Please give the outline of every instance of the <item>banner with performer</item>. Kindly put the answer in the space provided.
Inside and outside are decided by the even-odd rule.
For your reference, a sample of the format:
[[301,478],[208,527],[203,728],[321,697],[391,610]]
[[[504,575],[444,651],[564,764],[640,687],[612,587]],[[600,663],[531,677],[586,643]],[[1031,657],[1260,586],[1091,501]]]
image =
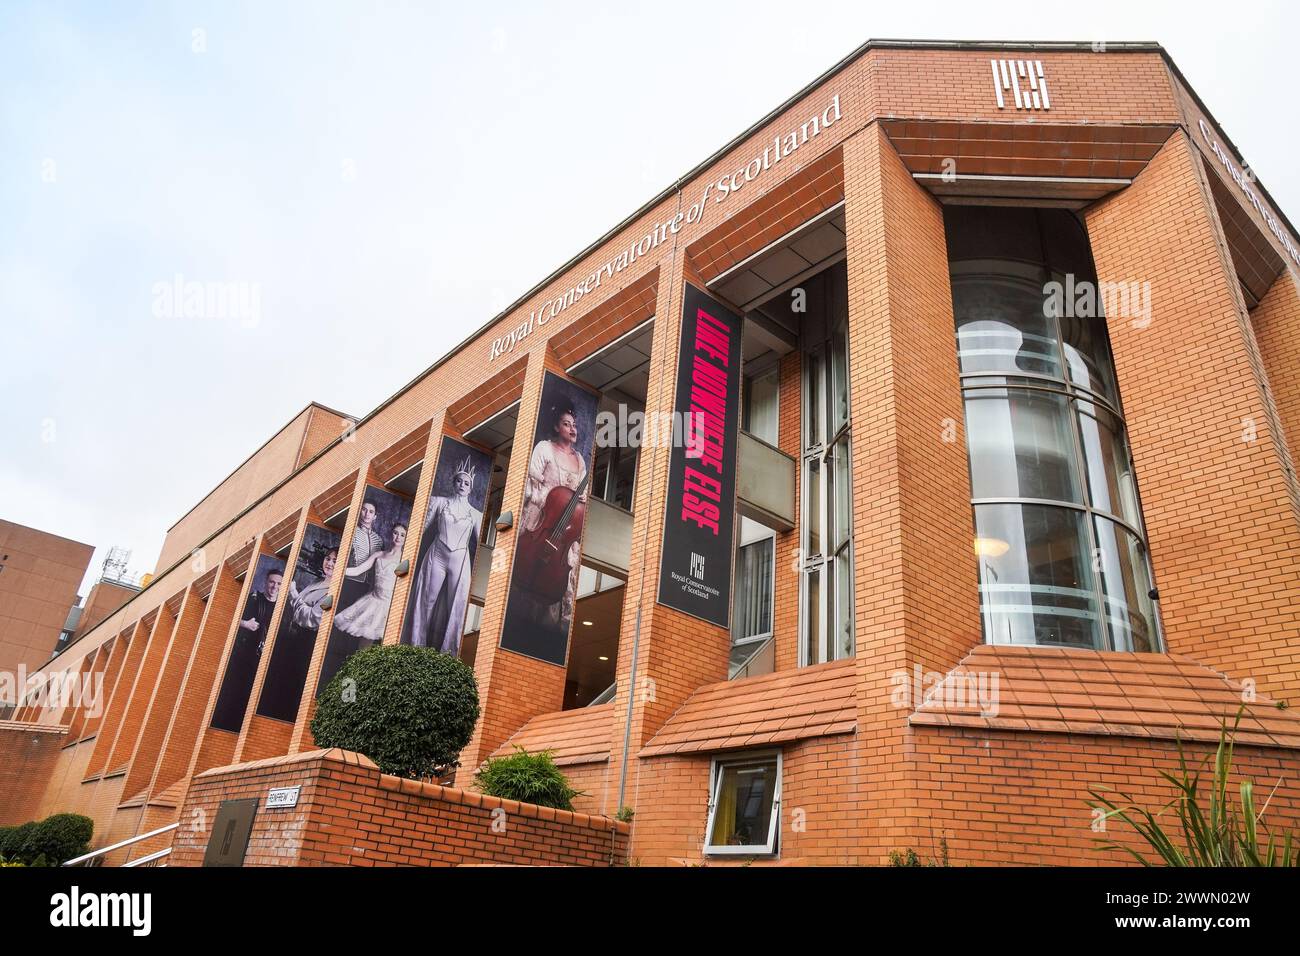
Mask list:
[[402,643],[432,648],[458,656],[468,607],[473,564],[477,555],[493,461],[491,455],[445,434],[441,443],[401,634]]
[[517,535],[500,647],[561,666],[565,665],[579,573],[582,535],[586,516],[598,400],[596,395],[582,386],[547,371],[544,379],[536,429],[526,466],[522,506],[516,523]]

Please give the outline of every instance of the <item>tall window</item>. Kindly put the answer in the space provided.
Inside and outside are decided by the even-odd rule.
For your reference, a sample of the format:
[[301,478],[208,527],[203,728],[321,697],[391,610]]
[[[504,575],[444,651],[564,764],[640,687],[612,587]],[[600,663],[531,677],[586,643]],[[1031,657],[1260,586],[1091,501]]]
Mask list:
[[743,381],[742,421],[740,426],[748,433],[775,447],[779,441],[779,368],[773,367],[756,374],[746,374]]
[[732,617],[732,647],[730,659],[729,677],[755,676],[774,670],[774,648],[770,646],[773,635],[775,557],[775,531],[742,515],[738,533],[735,572],[734,603]]
[[801,663],[814,664],[854,655],[852,544],[852,490],[850,476],[850,433],[847,318],[847,276],[842,264],[822,273],[819,294],[808,299],[824,306],[804,317],[801,338],[804,362],[802,456],[801,641]]
[[1062,294],[1096,282],[1086,236],[1074,215],[1062,210],[947,206],[946,217],[958,354],[964,399],[984,637],[987,643],[1046,645],[1157,652],[1161,645],[1142,521],[1105,326],[1096,303]]

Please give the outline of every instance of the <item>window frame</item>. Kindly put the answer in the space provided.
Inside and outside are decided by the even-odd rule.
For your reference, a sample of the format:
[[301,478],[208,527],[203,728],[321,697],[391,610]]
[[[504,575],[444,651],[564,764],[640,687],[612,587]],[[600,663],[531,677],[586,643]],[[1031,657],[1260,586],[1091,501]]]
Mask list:
[[[713,757],[711,761],[709,791],[703,853],[710,856],[779,856],[779,844],[783,791],[783,754],[781,750],[760,750],[756,751],[739,751]],[[766,844],[730,845],[716,845],[711,842],[724,772],[729,767],[767,763],[773,759],[776,763],[775,784],[773,788],[768,837]]]
[[[1106,349],[1112,364],[1110,383],[1116,394],[1110,397],[1075,381],[1070,375],[1066,343],[1060,316],[1048,314],[1059,376],[1022,370],[960,371],[963,332],[959,324],[954,331],[965,426],[969,401],[988,397],[1010,400],[1015,393],[1048,395],[1061,398],[1071,445],[1070,450],[1080,501],[1026,497],[987,496],[971,498],[973,526],[978,527],[976,509],[987,505],[1044,506],[1082,513],[1083,537],[1089,559],[1094,563],[1090,589],[1096,602],[1097,650],[1135,652],[1133,648],[1115,647],[1108,609],[1112,597],[1103,589],[1103,569],[1095,566],[1102,554],[1095,522],[1106,519],[1135,537],[1142,552],[1151,594],[1157,589],[1136,474],[1130,490],[1135,515],[1129,516],[1096,506],[1092,487],[1093,477],[1087,458],[1081,416],[1092,417],[1100,427],[1107,427],[1101,416],[1109,415],[1118,427],[1130,469],[1134,464],[1109,344]],[[954,291],[959,282],[989,280],[1033,286],[1063,279],[1065,275],[1043,265],[998,259],[950,262],[950,282]],[[1168,651],[1159,604],[1151,603],[1155,652]],[[985,598],[985,586],[982,576],[979,581],[983,643],[1006,646],[990,638]],[[1095,317],[1108,335],[1108,318],[1101,313]],[[968,433],[967,448],[972,484],[974,477]],[[1102,415],[1085,408],[1093,405]],[[1019,646],[1058,646],[1033,644]]]

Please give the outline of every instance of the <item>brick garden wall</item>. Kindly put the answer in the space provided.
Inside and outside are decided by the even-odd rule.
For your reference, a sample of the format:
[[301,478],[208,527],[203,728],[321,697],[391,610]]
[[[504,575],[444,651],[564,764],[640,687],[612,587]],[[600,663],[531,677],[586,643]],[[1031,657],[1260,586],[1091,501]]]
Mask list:
[[382,775],[369,759],[354,753],[328,749],[210,770],[196,777],[183,805],[170,863],[175,866],[201,866],[212,823],[223,800],[257,797],[263,801],[271,787],[302,786],[297,807],[286,809],[258,808],[244,866],[447,866],[489,864],[608,866],[626,860],[628,826],[605,817],[559,811],[488,797],[476,793]]

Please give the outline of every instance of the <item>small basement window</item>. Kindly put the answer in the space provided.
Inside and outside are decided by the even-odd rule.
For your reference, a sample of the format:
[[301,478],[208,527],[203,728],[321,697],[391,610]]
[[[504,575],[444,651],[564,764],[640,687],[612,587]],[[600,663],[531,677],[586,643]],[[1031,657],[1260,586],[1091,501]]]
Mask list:
[[781,757],[779,752],[717,759],[713,761],[705,853],[712,854],[758,855],[775,853],[780,815],[781,779]]

